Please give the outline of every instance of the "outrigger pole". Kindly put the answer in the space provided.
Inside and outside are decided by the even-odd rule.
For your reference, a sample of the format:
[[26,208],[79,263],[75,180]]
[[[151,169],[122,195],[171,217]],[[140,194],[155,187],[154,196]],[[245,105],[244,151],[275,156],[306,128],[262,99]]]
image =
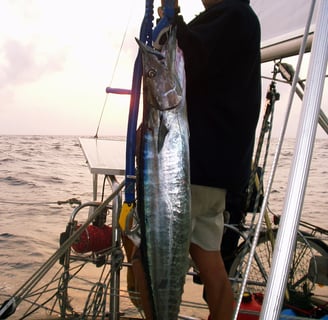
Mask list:
[[320,107],[321,103],[328,58],[328,0],[321,0],[319,4],[318,16],[314,36],[306,87],[304,96],[293,161],[289,177],[285,201],[277,236],[276,244],[273,256],[271,272],[269,278],[260,316],[261,320],[278,320],[283,303],[290,268],[297,235],[298,226],[300,220],[312,155],[319,115]]

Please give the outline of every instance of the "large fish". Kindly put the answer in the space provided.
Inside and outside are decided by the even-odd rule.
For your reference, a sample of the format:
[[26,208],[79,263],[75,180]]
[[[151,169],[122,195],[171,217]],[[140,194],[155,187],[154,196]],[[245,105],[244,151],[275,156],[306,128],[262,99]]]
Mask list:
[[188,259],[190,228],[190,191],[189,158],[189,133],[186,108],[185,93],[185,76],[183,55],[177,44],[176,33],[173,29],[169,35],[166,43],[160,52],[138,42],[141,49],[143,64],[143,117],[140,152],[139,156],[138,211],[142,233],[141,249],[149,284],[150,295],[152,299],[154,319],[176,320],[178,316],[186,273],[188,268]]

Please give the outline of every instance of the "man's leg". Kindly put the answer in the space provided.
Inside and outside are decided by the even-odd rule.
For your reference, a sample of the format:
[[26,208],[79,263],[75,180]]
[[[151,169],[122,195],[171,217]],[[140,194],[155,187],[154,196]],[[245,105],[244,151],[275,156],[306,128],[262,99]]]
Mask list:
[[[228,211],[230,215],[229,222],[230,225],[239,226],[242,221],[245,214],[246,192],[232,192],[228,191],[226,197],[226,211]],[[223,235],[221,246],[221,255],[223,259],[227,272],[228,273],[235,257],[235,250],[237,249],[240,236],[239,233],[227,227]]]
[[206,299],[210,310],[211,320],[231,320],[233,313],[233,296],[231,287],[221,256],[220,251],[207,251],[195,244],[191,243],[190,248],[190,253],[199,270],[201,279],[204,285],[206,292]]
[[130,298],[132,302],[140,311],[141,308],[144,312],[146,320],[152,320],[152,309],[150,300],[149,295],[148,285],[144,269],[142,263],[141,258],[141,254],[140,249],[136,247],[132,241],[128,237],[124,236],[122,238],[128,261],[132,264],[132,267],[127,269],[127,288],[129,292],[138,292],[140,295],[140,299],[131,294]]
[[143,311],[144,311],[146,320],[151,320],[153,319],[152,314],[152,309],[149,294],[148,285],[145,272],[142,264],[141,257],[140,249],[135,247],[133,253],[131,261],[132,263],[132,268],[135,279],[135,285],[136,291],[140,293],[141,303]]

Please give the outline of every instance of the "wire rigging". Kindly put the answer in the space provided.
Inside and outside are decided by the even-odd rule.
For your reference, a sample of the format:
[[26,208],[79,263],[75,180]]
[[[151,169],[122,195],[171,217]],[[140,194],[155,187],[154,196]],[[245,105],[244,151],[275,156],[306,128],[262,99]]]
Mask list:
[[[125,40],[126,40],[127,33],[130,23],[132,15],[133,10],[134,11],[132,7],[130,11],[129,17],[127,20],[126,28],[125,29],[123,33],[122,39],[121,41],[119,50],[117,56],[115,60],[114,68],[113,70],[111,79],[109,83],[110,83],[110,88],[112,84],[115,76],[121,54]],[[96,132],[94,138],[98,138],[98,135],[100,127],[102,121],[105,108],[109,99],[108,98],[108,93],[106,93],[100,116],[97,127]]]

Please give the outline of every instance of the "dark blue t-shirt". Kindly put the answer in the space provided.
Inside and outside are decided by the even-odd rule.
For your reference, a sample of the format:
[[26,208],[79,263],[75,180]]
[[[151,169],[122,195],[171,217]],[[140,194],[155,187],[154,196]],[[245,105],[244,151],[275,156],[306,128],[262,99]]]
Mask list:
[[188,24],[185,24],[182,17],[177,17],[177,30],[178,44],[184,53],[186,74],[187,106],[190,131],[190,149],[191,183],[201,185],[223,188],[233,191],[239,191],[246,187],[249,177],[256,129],[261,101],[260,48],[260,27],[258,19],[246,0],[224,0],[204,11]]

